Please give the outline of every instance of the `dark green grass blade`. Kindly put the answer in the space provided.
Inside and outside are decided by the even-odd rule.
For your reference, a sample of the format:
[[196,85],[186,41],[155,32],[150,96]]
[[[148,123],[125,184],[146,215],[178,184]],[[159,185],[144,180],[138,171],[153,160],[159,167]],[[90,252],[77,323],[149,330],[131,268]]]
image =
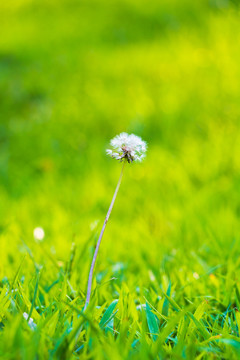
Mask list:
[[[169,305],[169,301],[167,297],[165,297],[162,309],[162,314],[167,317],[168,315]],[[171,289],[171,282],[169,282],[169,284],[166,294],[169,298],[170,297]]]
[[112,302],[104,313],[102,318],[99,324],[100,328],[103,329],[111,320],[115,315],[116,313],[116,311],[113,315],[113,312],[118,302],[118,300],[117,299]]
[[38,288],[40,275],[40,271],[36,270],[36,284],[35,286],[33,298],[30,310],[28,315],[28,319],[26,320],[29,320],[32,314],[34,307],[35,302],[37,295]]
[[146,314],[149,331],[153,340],[155,341],[157,338],[159,331],[159,327],[156,316],[152,312],[150,307],[147,302],[146,305]]

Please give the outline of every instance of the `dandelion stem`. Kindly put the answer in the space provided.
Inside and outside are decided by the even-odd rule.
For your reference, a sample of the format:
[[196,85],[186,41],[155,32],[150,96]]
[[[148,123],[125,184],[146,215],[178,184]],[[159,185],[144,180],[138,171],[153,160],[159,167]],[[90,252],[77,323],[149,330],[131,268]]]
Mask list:
[[105,229],[111,213],[117,194],[120,186],[126,161],[124,160],[119,179],[109,208],[106,217],[100,234],[98,240],[93,257],[93,259],[91,265],[88,279],[87,290],[86,302],[85,303],[84,310],[86,309],[90,301],[92,282],[92,280],[94,268],[96,261],[100,245]]

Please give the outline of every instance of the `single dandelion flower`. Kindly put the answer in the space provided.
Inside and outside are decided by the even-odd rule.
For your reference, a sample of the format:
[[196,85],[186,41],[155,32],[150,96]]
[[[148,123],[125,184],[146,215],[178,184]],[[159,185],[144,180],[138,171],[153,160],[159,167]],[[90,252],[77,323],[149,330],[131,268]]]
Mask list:
[[146,156],[147,146],[146,142],[139,137],[133,134],[122,133],[113,138],[110,142],[111,149],[107,149],[106,152],[107,154],[123,163],[120,175],[113,197],[109,208],[96,246],[91,265],[88,279],[86,300],[84,310],[86,309],[90,301],[93,273],[101,241],[108,221],[116,198],[122,179],[124,169],[126,162],[131,163],[135,161],[141,162]]
[[146,155],[147,145],[145,141],[144,141],[139,137],[133,134],[130,135],[124,132],[112,139],[110,143],[111,147],[111,149],[107,149],[106,152],[109,156],[118,160],[122,161],[125,159],[130,163],[134,161],[136,161],[141,162],[144,158]]
[[39,227],[36,227],[33,232],[34,239],[37,241],[41,241],[43,240],[45,236],[45,232],[44,232],[43,228]]

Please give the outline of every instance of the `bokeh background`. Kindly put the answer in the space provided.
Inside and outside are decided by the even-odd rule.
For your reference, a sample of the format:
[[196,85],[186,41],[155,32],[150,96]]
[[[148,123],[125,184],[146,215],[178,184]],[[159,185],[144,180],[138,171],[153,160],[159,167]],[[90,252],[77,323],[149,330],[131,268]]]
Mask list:
[[[0,2],[0,209],[1,249],[0,278],[3,282],[12,279],[27,252],[21,271],[30,280],[35,273],[31,255],[36,263],[43,265],[42,284],[55,280],[57,275],[56,263],[60,269],[70,258],[72,243],[76,243],[76,256],[74,264],[73,287],[84,294],[93,249],[117,182],[121,166],[118,162],[106,156],[105,151],[111,138],[123,131],[137,134],[148,142],[148,153],[145,162],[127,166],[117,200],[101,246],[96,272],[97,280],[101,283],[115,277],[126,283],[134,292],[138,286],[149,288],[161,276],[161,286],[165,287],[170,278],[173,283],[194,284],[203,276],[203,282],[186,288],[187,294],[219,296],[227,306],[231,292],[224,298],[224,288],[233,286],[232,280],[238,278],[239,271],[240,159],[240,84],[240,40],[238,3],[226,0],[164,0],[160,1],[112,0],[12,0]],[[44,227],[45,238],[41,244],[33,239],[33,229],[38,226]],[[99,288],[99,296],[114,297],[114,289],[107,285]]]

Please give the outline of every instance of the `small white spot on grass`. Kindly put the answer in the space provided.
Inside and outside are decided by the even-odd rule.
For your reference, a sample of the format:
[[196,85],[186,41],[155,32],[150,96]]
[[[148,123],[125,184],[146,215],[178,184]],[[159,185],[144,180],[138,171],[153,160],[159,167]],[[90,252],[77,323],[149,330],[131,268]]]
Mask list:
[[35,330],[36,326],[37,326],[34,322],[32,318],[31,319],[30,317],[28,321],[28,315],[29,316],[25,311],[23,314],[24,319],[28,322],[28,324],[31,329],[31,330]]
[[196,271],[195,273],[194,271],[193,276],[195,279],[199,279],[200,277],[198,273]]
[[153,282],[156,280],[155,276],[151,270],[148,271],[148,272],[150,280]]
[[93,221],[90,225],[90,230],[93,231],[97,228],[99,221],[100,220],[97,220]]
[[45,232],[44,232],[43,228],[39,227],[36,227],[33,232],[34,239],[37,241],[41,241],[43,240],[45,236]]

